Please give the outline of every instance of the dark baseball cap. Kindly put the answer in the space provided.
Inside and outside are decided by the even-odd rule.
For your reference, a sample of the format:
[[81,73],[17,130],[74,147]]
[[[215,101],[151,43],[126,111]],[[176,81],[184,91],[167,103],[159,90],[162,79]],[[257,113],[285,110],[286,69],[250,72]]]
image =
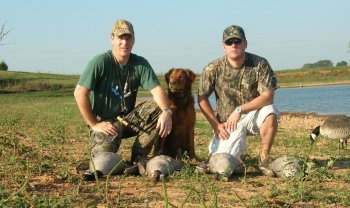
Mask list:
[[242,40],[246,40],[244,31],[242,27],[236,25],[233,25],[229,26],[224,30],[223,35],[223,42],[226,42],[228,39],[233,38],[238,38]]

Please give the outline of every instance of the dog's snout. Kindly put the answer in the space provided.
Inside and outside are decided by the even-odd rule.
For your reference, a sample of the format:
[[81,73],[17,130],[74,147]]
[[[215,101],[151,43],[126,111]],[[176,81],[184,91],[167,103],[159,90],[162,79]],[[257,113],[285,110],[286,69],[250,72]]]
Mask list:
[[176,81],[174,80],[170,80],[169,84],[170,82],[170,85],[175,85],[176,83]]

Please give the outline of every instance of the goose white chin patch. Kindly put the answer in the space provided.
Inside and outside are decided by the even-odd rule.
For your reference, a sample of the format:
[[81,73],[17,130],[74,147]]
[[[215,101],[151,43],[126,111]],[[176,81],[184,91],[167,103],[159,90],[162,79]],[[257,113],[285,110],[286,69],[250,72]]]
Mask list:
[[311,136],[313,140],[315,140],[317,136],[316,134],[312,133]]

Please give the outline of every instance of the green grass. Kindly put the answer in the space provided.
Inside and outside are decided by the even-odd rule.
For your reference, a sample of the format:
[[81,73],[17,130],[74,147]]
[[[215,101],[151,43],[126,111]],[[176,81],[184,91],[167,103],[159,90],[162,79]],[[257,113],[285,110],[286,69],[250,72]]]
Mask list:
[[[191,161],[185,160],[185,165],[182,170],[173,174],[165,181],[158,184],[153,184],[147,179],[136,176],[114,176],[108,181],[102,179],[97,183],[82,181],[81,175],[75,172],[74,168],[80,162],[87,159],[89,154],[88,143],[88,130],[78,110],[71,90],[46,91],[6,94],[0,94],[1,105],[0,112],[0,207],[94,207],[98,206],[121,207],[152,207],[173,207],[171,206],[184,207],[229,207],[233,205],[253,207],[269,207],[313,205],[320,207],[350,207],[350,179],[350,169],[332,170],[332,165],[321,167],[317,167],[310,165],[307,169],[309,174],[293,179],[269,178],[260,175],[256,169],[260,146],[260,139],[256,136],[248,136],[248,149],[243,156],[247,166],[247,174],[237,175],[229,182],[216,181],[213,176],[197,173]],[[309,129],[296,128],[289,131],[280,128],[271,154],[275,157],[287,154],[308,158],[310,147],[308,140]],[[321,139],[311,151],[310,156],[320,158],[333,158],[333,160],[349,160],[349,150],[338,151],[338,142]],[[204,159],[208,154],[207,146],[212,136],[211,127],[201,114],[198,114],[195,129],[195,135],[196,153]],[[120,153],[127,160],[130,156],[130,148],[134,139],[123,140]]]
[[49,90],[70,89],[74,88],[79,77],[80,76],[74,75],[61,75],[57,74],[37,73],[20,72],[4,71],[0,71],[0,92],[17,92],[34,91]]
[[[291,206],[346,207],[350,206],[350,168],[337,170],[332,169],[332,161],[349,160],[349,150],[338,151],[338,142],[321,139],[311,150],[308,139],[309,129],[301,128],[279,129],[275,143],[271,152],[272,156],[291,155],[299,156],[306,159],[310,156],[322,160],[331,159],[328,166],[317,167],[308,162],[307,174],[294,179],[267,178],[260,175],[256,169],[260,146],[260,138],[255,136],[248,137],[248,148],[243,157],[247,166],[247,174],[235,176],[233,180],[227,183],[215,181],[213,176],[196,173],[193,164],[187,160],[183,169],[170,176],[168,180],[158,184],[153,184],[145,178],[134,176],[114,176],[109,180],[101,180],[99,184],[83,182],[74,167],[81,161],[88,159],[88,130],[78,110],[73,95],[74,86],[80,76],[74,75],[58,75],[52,74],[0,71],[0,110],[0,207],[93,207],[105,205],[111,207],[167,207],[229,207],[235,205],[242,207],[286,207]],[[275,71],[281,87],[295,87],[312,85],[350,83],[350,67],[341,68]],[[196,152],[199,157],[205,159],[208,153],[207,146],[212,136],[212,129],[201,113],[197,114],[195,129]],[[120,153],[126,159],[130,158],[130,150],[134,139],[129,139],[122,142]],[[149,96],[149,92],[140,89],[139,96]],[[193,86],[193,91],[198,90],[199,76]],[[159,76],[162,86],[166,88],[163,76]]]

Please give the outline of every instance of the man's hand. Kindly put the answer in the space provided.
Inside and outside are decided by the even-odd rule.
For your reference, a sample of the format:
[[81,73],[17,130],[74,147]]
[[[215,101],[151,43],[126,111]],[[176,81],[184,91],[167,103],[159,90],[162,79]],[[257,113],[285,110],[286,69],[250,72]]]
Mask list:
[[218,139],[220,139],[224,140],[228,139],[230,135],[226,128],[224,124],[218,124],[217,127],[214,128],[215,137]]
[[117,130],[116,128],[111,122],[107,121],[101,121],[103,122],[99,122],[92,126],[91,125],[91,129],[97,132],[100,132],[106,135],[115,135],[117,134]]
[[160,128],[159,135],[163,138],[164,138],[171,133],[172,127],[172,122],[171,113],[163,111],[158,120],[157,127],[155,128]]
[[159,118],[157,124],[156,128],[159,128],[159,135],[163,138],[170,134],[172,129],[172,123],[171,112],[167,112],[163,110],[165,109],[169,109],[169,100],[165,92],[161,87],[162,86],[156,86],[158,87],[154,87],[151,91],[151,93],[155,102],[156,102],[160,109],[162,109],[162,113]]
[[232,132],[236,130],[237,129],[237,125],[241,117],[241,114],[235,111],[233,111],[230,115],[228,119],[225,124],[225,128],[226,128],[228,132]]

